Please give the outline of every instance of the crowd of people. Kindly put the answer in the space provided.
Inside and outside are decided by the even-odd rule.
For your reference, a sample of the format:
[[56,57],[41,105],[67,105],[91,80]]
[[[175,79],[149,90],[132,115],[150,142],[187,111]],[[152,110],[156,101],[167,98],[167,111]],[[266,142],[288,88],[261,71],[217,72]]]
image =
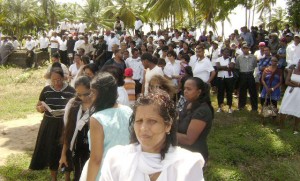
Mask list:
[[[195,29],[166,29],[146,33],[142,32],[143,22],[137,18],[134,35],[127,34],[123,23],[118,17],[112,30],[107,30],[101,34],[98,30],[86,32],[86,26],[82,22],[80,27],[71,26],[66,19],[61,25],[60,32],[52,32],[50,37],[45,31],[39,40],[34,40],[28,35],[24,46],[28,52],[27,66],[31,68],[34,49],[38,48],[42,51],[50,50],[52,62],[44,76],[48,84],[42,91],[37,106],[37,111],[44,114],[31,163],[29,169],[36,170],[50,168],[52,180],[56,180],[58,168],[64,168],[66,180],[70,180],[70,172],[74,171],[74,180],[121,180],[126,177],[132,180],[203,180],[203,171],[209,159],[207,140],[215,114],[222,112],[231,113],[245,109],[249,92],[252,111],[257,112],[259,99],[262,106],[272,104],[279,109],[279,126],[277,131],[281,131],[286,116],[295,116],[294,134],[298,134],[298,124],[300,120],[300,112],[296,105],[300,98],[299,94],[300,80],[300,35],[291,31],[288,26],[281,32],[268,32],[261,27],[243,27],[224,38],[215,36],[212,31],[203,31],[200,37],[196,37]],[[217,106],[215,112],[211,100],[211,94],[217,94]],[[65,108],[65,112],[55,116],[51,111]],[[238,98],[237,110],[233,110],[233,96]],[[284,94],[280,108],[278,102]],[[229,108],[225,109],[224,97]],[[46,104],[53,110],[47,109]]]

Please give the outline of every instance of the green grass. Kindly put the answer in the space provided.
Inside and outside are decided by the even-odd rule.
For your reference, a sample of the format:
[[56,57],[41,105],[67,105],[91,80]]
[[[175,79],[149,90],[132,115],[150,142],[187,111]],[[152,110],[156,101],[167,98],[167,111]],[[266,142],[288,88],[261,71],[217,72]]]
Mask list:
[[[246,110],[235,112],[231,115],[226,113],[216,113],[212,129],[208,138],[209,153],[210,153],[208,165],[204,173],[206,180],[216,180],[221,181],[226,180],[267,181],[271,180],[280,181],[296,181],[300,180],[300,135],[292,135],[292,128],[293,120],[287,119],[285,129],[278,133],[275,131],[277,127],[275,122],[269,119],[267,126],[262,126],[261,122],[261,118],[258,114]],[[42,76],[46,68],[24,72],[19,68],[0,68],[0,115],[1,119],[9,120],[25,116],[35,112],[34,108],[40,92],[45,84],[45,81]],[[32,181],[36,180],[41,181],[50,179],[49,171],[46,170],[42,171],[22,172],[28,168],[31,157],[31,152],[25,154],[11,155],[8,159],[6,165],[0,167],[0,176],[10,181],[20,180],[25,181]],[[217,108],[215,94],[212,98],[214,107]],[[233,108],[235,109],[238,101],[235,99]],[[63,180],[62,174],[58,177]],[[1,101],[5,98],[5,102]]]
[[45,85],[45,80],[42,75],[46,72],[46,65],[40,69],[35,69],[25,72],[24,69],[17,68],[11,67],[0,67],[0,111],[0,120],[10,120],[18,118],[23,118],[27,115],[35,112],[35,106],[38,100],[40,92]]

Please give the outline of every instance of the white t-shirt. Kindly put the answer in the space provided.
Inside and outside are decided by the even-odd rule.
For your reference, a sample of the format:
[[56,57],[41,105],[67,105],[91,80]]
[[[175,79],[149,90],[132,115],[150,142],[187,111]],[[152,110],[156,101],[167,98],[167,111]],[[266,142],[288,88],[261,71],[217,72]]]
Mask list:
[[184,39],[180,36],[177,38],[178,37],[173,37],[172,40],[173,42],[178,43],[182,40]]
[[[181,67],[180,62],[181,61],[175,60],[175,62],[173,64],[169,61],[164,68],[163,73],[164,71],[164,73],[167,77],[172,78],[173,75],[177,75],[176,76],[180,74]],[[176,79],[172,79],[173,84],[176,86],[178,85],[178,80]]]
[[131,106],[130,105],[130,104],[127,91],[126,90],[124,87],[125,86],[121,86],[117,88],[118,94],[117,102],[123,105]]
[[265,57],[265,56],[264,52],[262,55],[261,52],[262,51],[258,50],[256,51],[255,51],[254,55],[257,59],[258,60],[259,60]]
[[[228,58],[224,60],[224,59],[223,55],[222,57],[219,57],[216,61],[216,63],[220,63],[220,66],[229,66],[230,63],[234,63],[234,59],[232,57],[231,61],[230,58]],[[217,77],[224,78],[231,78],[233,77],[233,73],[232,72],[230,76],[229,73],[230,72],[223,70],[219,70],[218,73]]]
[[78,26],[78,32],[80,33],[84,33],[86,28],[87,28],[86,24],[84,23],[80,23]]
[[107,51],[111,52],[112,50],[112,46],[115,44],[120,45],[120,43],[118,39],[116,38],[118,37],[113,37],[112,39],[110,35],[108,38],[107,36],[107,43],[106,41],[107,45]]
[[137,20],[136,22],[135,20],[135,30],[141,30],[141,29],[143,25],[142,21],[141,20]]
[[210,77],[210,74],[213,70],[214,72],[214,69],[211,62],[210,61],[207,57],[206,57],[201,60],[202,61],[197,61],[195,64],[194,68],[193,69],[193,76],[196,77],[200,78],[201,79],[205,82],[207,82],[208,81]]
[[35,48],[35,41],[33,40],[29,40],[31,41],[26,41],[25,46],[26,49],[31,51],[32,50]]
[[77,50],[81,45],[85,43],[85,41],[83,40],[77,40],[75,43],[74,47],[74,51],[76,52],[79,50]]
[[64,51],[68,50],[67,49],[67,40],[62,41],[64,40],[60,40],[60,43],[59,50]]

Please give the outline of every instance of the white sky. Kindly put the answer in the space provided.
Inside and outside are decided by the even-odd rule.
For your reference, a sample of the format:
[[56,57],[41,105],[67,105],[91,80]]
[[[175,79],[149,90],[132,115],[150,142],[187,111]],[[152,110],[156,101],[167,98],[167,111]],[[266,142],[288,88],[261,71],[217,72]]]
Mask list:
[[[244,26],[245,22],[245,8],[241,6],[238,6],[229,17],[231,20],[231,24],[226,21],[224,25],[225,25],[225,36],[226,36],[233,32],[231,31],[234,29],[238,29],[243,26]],[[87,0],[56,0],[59,2],[66,3],[71,2],[75,2],[81,5],[84,5],[86,1]],[[277,0],[277,2],[274,8],[279,7],[286,8],[286,0]],[[255,17],[254,25],[258,25],[259,19],[258,21],[258,16],[259,16],[256,12]],[[148,32],[147,31],[148,27],[146,26],[145,25],[144,31]],[[219,36],[221,33],[221,28],[218,31]],[[219,22],[217,27],[221,27],[221,23],[220,24]],[[251,16],[251,22],[250,26],[252,23],[252,13]],[[197,37],[199,34],[200,33],[197,33]]]

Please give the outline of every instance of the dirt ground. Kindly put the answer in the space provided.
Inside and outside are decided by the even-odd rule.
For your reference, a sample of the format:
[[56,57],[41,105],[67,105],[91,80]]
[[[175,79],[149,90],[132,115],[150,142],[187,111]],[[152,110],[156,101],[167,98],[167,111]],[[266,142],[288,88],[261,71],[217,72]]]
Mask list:
[[37,135],[41,120],[42,120],[42,114],[36,113],[35,114],[29,115],[24,119],[19,119],[8,121],[6,121],[0,120],[0,165],[4,165],[6,160],[7,156],[11,154],[24,153],[27,151],[30,151],[34,149],[34,147],[36,140]]

